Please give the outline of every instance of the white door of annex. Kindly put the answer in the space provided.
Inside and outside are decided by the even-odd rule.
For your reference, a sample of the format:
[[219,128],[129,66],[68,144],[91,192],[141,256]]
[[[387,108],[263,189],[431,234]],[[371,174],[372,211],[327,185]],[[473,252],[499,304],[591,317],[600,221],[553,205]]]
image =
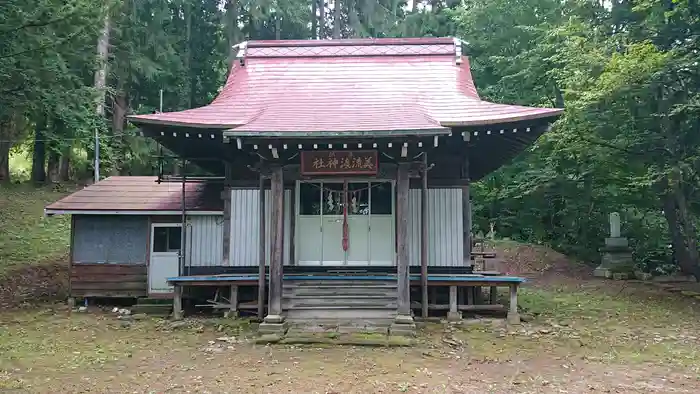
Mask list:
[[390,266],[394,264],[394,246],[393,183],[388,181],[353,181],[345,184],[343,180],[330,180],[332,181],[299,182],[297,186],[297,212],[295,237],[298,260],[298,265],[351,266],[385,265]]
[[180,224],[163,223],[152,224],[150,256],[148,275],[149,289],[149,294],[169,294],[173,292],[173,287],[167,284],[167,278],[179,276],[179,256],[181,245],[181,239],[182,233]]

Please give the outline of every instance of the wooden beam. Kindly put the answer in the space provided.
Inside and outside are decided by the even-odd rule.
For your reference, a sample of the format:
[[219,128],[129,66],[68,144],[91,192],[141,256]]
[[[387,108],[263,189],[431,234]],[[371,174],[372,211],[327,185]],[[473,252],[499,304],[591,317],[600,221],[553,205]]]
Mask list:
[[469,159],[468,155],[465,155],[463,163],[463,167],[462,178],[466,181],[462,187],[462,206],[463,244],[463,266],[471,266],[471,228],[472,224],[471,215],[470,189],[469,180]]
[[295,244],[296,230],[296,202],[297,184],[295,183],[291,190],[290,197],[290,223],[289,246],[289,258],[288,265],[296,265],[296,249]]
[[396,222],[397,252],[398,310],[398,315],[410,317],[410,292],[408,242],[408,211],[409,173],[410,163],[403,162],[398,164],[397,181],[397,195],[396,212],[397,218]]
[[259,244],[258,295],[258,318],[262,320],[264,318],[266,294],[266,242],[266,224],[265,201],[265,179],[263,174],[261,172],[259,179],[259,231]]
[[509,293],[510,297],[509,304],[509,310],[507,315],[507,319],[508,323],[513,324],[520,324],[520,318],[518,312],[518,300],[517,298],[518,284],[511,284],[509,288]]
[[[70,235],[70,243],[68,268],[69,268],[68,272],[71,273],[73,265],[74,258],[75,238],[75,230],[76,216],[71,214]],[[72,293],[72,278],[69,278],[68,287],[68,294],[69,296],[67,301],[69,308],[69,314],[70,314],[75,305],[75,300]],[[150,255],[150,234],[151,230],[150,219],[149,220],[148,227],[147,246],[149,251],[146,257],[148,259]]]
[[224,203],[223,214],[223,229],[222,261],[222,265],[227,266],[231,265],[229,261],[230,256],[231,238],[231,190],[230,185],[232,174],[230,162],[224,162],[225,172],[225,179],[222,198]]
[[462,317],[458,309],[458,287],[454,285],[449,287],[449,311],[447,317],[448,321],[460,321]]
[[283,234],[284,230],[283,221],[284,197],[283,176],[282,167],[278,165],[272,169],[271,182],[271,198],[270,243],[270,272],[269,289],[268,312],[269,319],[276,323],[283,319],[282,314],[282,299],[283,271],[282,267],[283,261]]
[[428,230],[428,169],[427,154],[424,154],[422,159],[422,169],[421,173],[422,177],[421,200],[421,236],[420,240],[421,244],[421,252],[420,256],[421,270],[422,315],[423,319],[428,317]]
[[238,317],[238,285],[234,284],[230,284],[229,310],[225,313],[226,317],[234,318]]
[[173,308],[173,320],[180,320],[183,318],[182,301],[182,296],[183,290],[182,285],[178,284],[174,284]]

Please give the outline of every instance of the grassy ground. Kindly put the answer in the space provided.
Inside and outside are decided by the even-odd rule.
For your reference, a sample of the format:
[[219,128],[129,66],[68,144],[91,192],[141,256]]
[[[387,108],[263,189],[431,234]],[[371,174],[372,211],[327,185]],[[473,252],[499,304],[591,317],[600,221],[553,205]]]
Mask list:
[[533,321],[508,327],[502,319],[476,319],[458,326],[431,324],[423,326],[414,348],[373,348],[275,345],[269,346],[256,345],[248,325],[218,319],[192,320],[184,327],[171,326],[167,321],[148,319],[124,323],[111,313],[97,310],[69,315],[62,305],[0,314],[0,389],[16,389],[36,393],[55,392],[194,392],[403,393],[573,393],[604,392],[627,393],[700,393],[700,310],[694,303],[643,284],[625,284],[618,282],[589,280],[531,287],[522,293],[523,314],[533,314]]
[[0,242],[0,277],[9,270],[27,264],[41,263],[58,259],[67,254],[69,245],[69,217],[65,216],[49,217],[44,217],[43,210],[46,205],[59,199],[68,193],[64,190],[57,191],[50,187],[37,188],[30,185],[0,185]]

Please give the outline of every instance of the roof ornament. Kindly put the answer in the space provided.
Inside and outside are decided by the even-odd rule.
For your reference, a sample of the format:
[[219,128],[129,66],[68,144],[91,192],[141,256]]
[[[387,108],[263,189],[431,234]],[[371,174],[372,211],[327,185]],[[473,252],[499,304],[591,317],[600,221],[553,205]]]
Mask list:
[[457,65],[460,65],[462,62],[462,41],[458,38],[455,37],[454,39],[456,62]]
[[236,59],[238,59],[240,63],[241,67],[245,65],[245,57],[247,46],[247,41],[244,41],[240,43],[233,46],[234,49],[238,49],[238,51],[236,55]]

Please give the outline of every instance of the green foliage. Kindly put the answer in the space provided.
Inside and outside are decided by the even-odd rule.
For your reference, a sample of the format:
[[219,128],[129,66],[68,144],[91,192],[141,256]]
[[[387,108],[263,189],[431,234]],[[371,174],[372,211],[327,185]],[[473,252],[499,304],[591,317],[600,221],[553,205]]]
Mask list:
[[[647,271],[666,270],[673,261],[669,245],[674,228],[683,233],[685,247],[691,249],[698,210],[692,196],[697,195],[698,128],[698,68],[690,54],[697,48],[698,16],[690,11],[694,4],[678,2],[669,10],[666,2],[645,1],[633,8],[627,2],[617,3],[608,9],[587,2],[471,0],[464,3],[456,16],[460,36],[468,38],[473,71],[482,95],[498,101],[537,105],[565,106],[566,113],[551,132],[542,137],[531,150],[475,187],[475,226],[485,232],[493,222],[499,235],[525,241],[546,244],[589,261],[599,260],[598,249],[608,234],[607,215],[615,210],[623,216],[623,235],[630,237],[638,266]],[[669,223],[663,212],[663,196],[658,191],[675,186],[673,179],[679,179],[681,192],[690,203],[691,227]]]
[[66,216],[60,217],[45,217],[43,213],[44,207],[67,194],[67,190],[55,190],[49,187],[39,188],[13,185],[0,187],[0,226],[3,230],[0,234],[0,275],[19,264],[28,264],[41,263],[53,259],[63,258],[68,251],[70,218]]
[[[700,11],[695,0],[654,0],[605,2],[544,0],[483,0],[415,2],[379,0],[352,0],[316,3],[319,15],[311,15],[312,2],[303,0],[182,0],[166,2],[155,0],[105,0],[100,3],[84,0],[7,0],[0,10],[0,178],[4,151],[13,145],[13,168],[21,157],[31,158],[38,169],[60,156],[71,160],[73,176],[90,178],[94,131],[100,134],[103,173],[150,174],[156,167],[157,144],[140,138],[124,120],[126,113],[150,113],[160,108],[159,95],[163,91],[163,111],[179,110],[209,104],[224,82],[232,44],[248,39],[299,39],[331,36],[336,24],[342,37],[437,36],[455,35],[463,39],[480,95],[492,101],[528,105],[566,107],[565,115],[526,154],[474,186],[474,226],[478,232],[487,232],[492,224],[500,236],[548,245],[586,260],[597,260],[608,230],[608,214],[616,210],[622,214],[624,235],[630,237],[638,266],[651,272],[674,262],[669,243],[673,243],[677,260],[698,262],[696,224],[700,209],[698,164],[700,160],[700,72],[696,61],[700,43]],[[102,65],[96,61],[96,46],[106,17],[110,21],[105,116],[97,113],[95,73]],[[335,20],[334,5],[340,4],[339,20]]]

